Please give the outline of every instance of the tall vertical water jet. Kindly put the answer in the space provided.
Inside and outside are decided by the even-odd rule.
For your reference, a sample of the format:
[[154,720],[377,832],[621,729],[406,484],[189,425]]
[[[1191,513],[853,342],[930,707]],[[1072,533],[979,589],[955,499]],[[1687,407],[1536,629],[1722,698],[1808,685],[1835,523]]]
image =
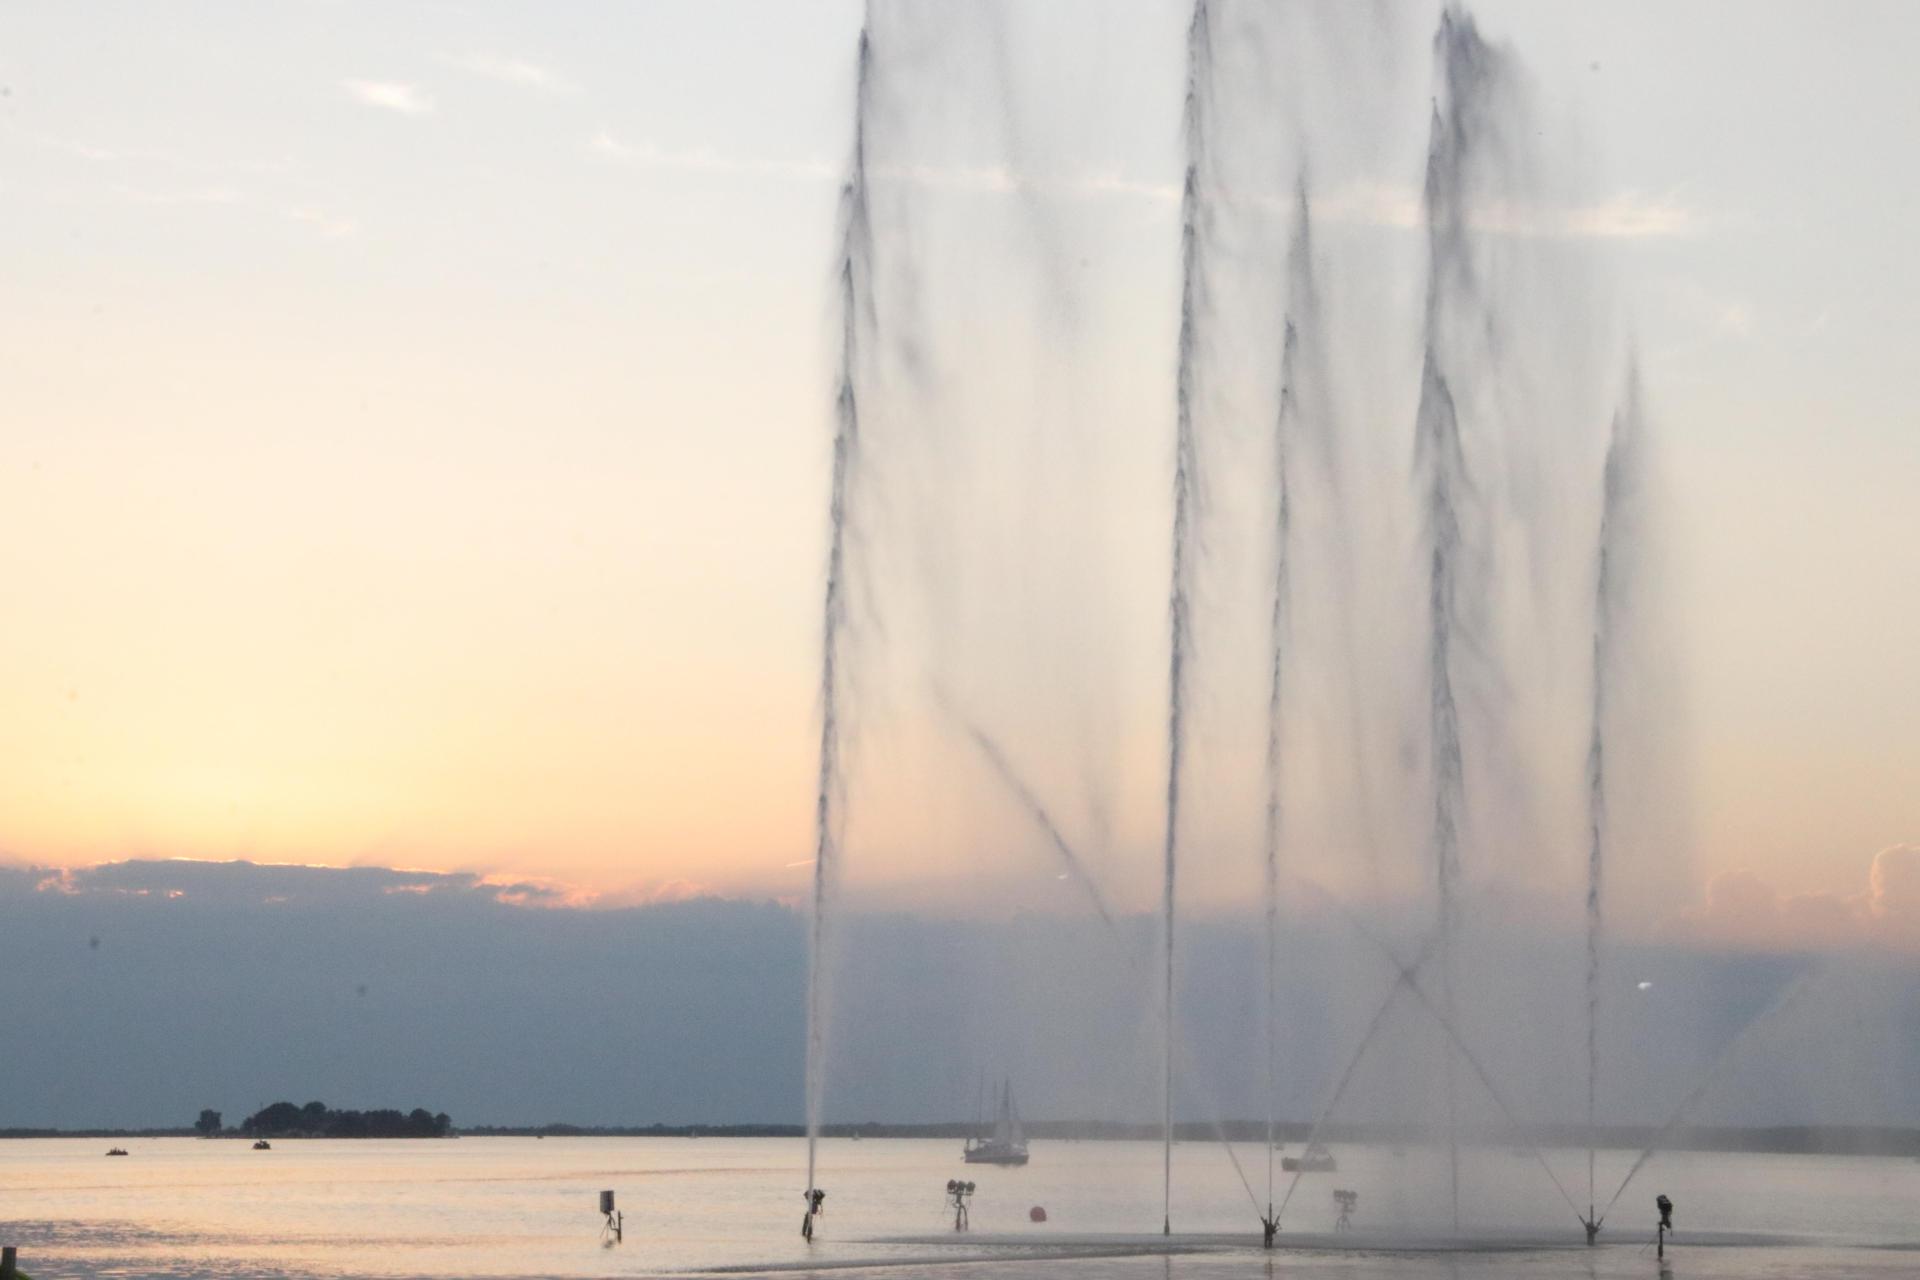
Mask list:
[[[1453,353],[1460,305],[1473,299],[1477,290],[1470,248],[1468,174],[1487,104],[1485,93],[1496,57],[1465,12],[1450,6],[1442,15],[1434,46],[1440,83],[1432,111],[1423,203],[1428,255],[1422,381],[1415,425],[1416,471],[1420,478],[1427,567],[1429,722],[1433,803],[1430,842],[1434,861],[1443,1018],[1451,1023],[1456,1010],[1454,982],[1460,828],[1465,808],[1465,769],[1453,668],[1456,637],[1462,624],[1461,576],[1462,504],[1469,494],[1459,420],[1448,362]],[[1454,1054],[1449,1046],[1444,1055],[1448,1114],[1449,1181],[1453,1226],[1459,1226],[1459,1152]]]
[[1275,435],[1275,497],[1273,593],[1270,620],[1270,656],[1265,773],[1266,796],[1263,835],[1264,860],[1266,1091],[1266,1127],[1267,1220],[1273,1220],[1275,1105],[1277,1090],[1278,1029],[1277,998],[1279,932],[1279,868],[1282,815],[1282,720],[1289,565],[1288,552],[1289,498],[1287,482],[1287,430],[1295,403],[1291,378],[1298,334],[1291,318],[1285,322],[1282,351],[1282,383]]
[[1599,1033],[1604,945],[1604,881],[1607,828],[1606,732],[1609,684],[1622,617],[1629,603],[1624,597],[1623,561],[1631,552],[1639,477],[1640,400],[1637,369],[1630,366],[1623,403],[1613,416],[1602,476],[1602,498],[1596,557],[1596,586],[1592,659],[1591,723],[1587,763],[1589,848],[1586,905],[1587,1126],[1589,1138],[1589,1231],[1599,1229],[1594,1210],[1598,1083],[1600,1066]]
[[[1428,666],[1433,804],[1431,836],[1437,891],[1436,925],[1441,971],[1441,997],[1448,1019],[1455,1010],[1452,949],[1456,925],[1456,898],[1459,869],[1459,821],[1464,802],[1464,766],[1451,669],[1456,600],[1456,567],[1459,548],[1458,486],[1464,469],[1454,401],[1430,349],[1426,357],[1420,405],[1416,421],[1416,447],[1426,478],[1424,513],[1428,543]],[[1456,1093],[1451,1051],[1445,1054],[1448,1107],[1449,1173],[1453,1220],[1458,1227],[1458,1159]]]
[[1317,323],[1317,298],[1312,274],[1310,210],[1304,174],[1296,185],[1295,224],[1288,251],[1286,308],[1280,359],[1280,386],[1273,441],[1274,520],[1272,530],[1272,594],[1269,621],[1269,679],[1264,767],[1266,796],[1263,833],[1266,966],[1265,982],[1267,1223],[1277,1221],[1273,1206],[1275,1111],[1278,1083],[1278,997],[1280,862],[1283,810],[1283,712],[1291,572],[1289,459],[1299,406],[1299,357],[1301,325]]
[[838,874],[841,778],[840,706],[843,650],[847,621],[847,550],[851,500],[860,439],[859,369],[863,335],[872,326],[872,240],[867,180],[867,153],[871,87],[870,25],[864,21],[857,44],[853,148],[840,200],[840,239],[837,269],[840,335],[829,501],[829,541],[823,605],[820,732],[814,827],[814,867],[806,1013],[805,1100],[807,1135],[807,1213],[804,1223],[809,1239],[816,1198],[816,1156],[823,1111],[825,1028],[825,988],[831,904]]
[[1198,345],[1197,320],[1203,301],[1201,238],[1206,218],[1202,192],[1206,135],[1204,116],[1212,80],[1209,0],[1195,0],[1187,35],[1187,61],[1183,124],[1185,167],[1181,205],[1181,304],[1177,354],[1175,456],[1169,612],[1170,641],[1167,768],[1163,872],[1163,1234],[1170,1234],[1171,1156],[1173,1126],[1175,926],[1180,794],[1185,733],[1184,717],[1194,548],[1193,529],[1198,481],[1198,456],[1194,420]]

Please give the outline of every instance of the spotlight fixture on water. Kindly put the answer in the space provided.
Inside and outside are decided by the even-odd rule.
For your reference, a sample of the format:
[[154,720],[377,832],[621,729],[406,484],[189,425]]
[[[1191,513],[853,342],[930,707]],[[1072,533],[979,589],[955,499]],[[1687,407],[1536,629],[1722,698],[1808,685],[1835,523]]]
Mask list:
[[946,1184],[948,1203],[955,1209],[954,1229],[957,1233],[970,1230],[968,1202],[976,1189],[975,1182],[949,1179]]
[[1672,1219],[1673,1203],[1664,1193],[1656,1196],[1656,1206],[1660,1215],[1657,1231],[1658,1247],[1656,1256],[1664,1258],[1664,1237],[1667,1232],[1673,1229]]
[[1358,1201],[1358,1192],[1350,1190],[1339,1189],[1332,1191],[1333,1198],[1340,1210],[1335,1225],[1336,1231],[1345,1231],[1351,1228],[1351,1218]]
[[823,1189],[813,1188],[802,1193],[805,1206],[801,1231],[803,1238],[810,1241],[813,1236],[813,1219],[823,1213],[823,1206],[826,1193]]
[[615,1207],[615,1193],[611,1190],[602,1190],[599,1194],[599,1210],[605,1219],[602,1231],[602,1243],[609,1246],[619,1243],[623,1240],[623,1214]]

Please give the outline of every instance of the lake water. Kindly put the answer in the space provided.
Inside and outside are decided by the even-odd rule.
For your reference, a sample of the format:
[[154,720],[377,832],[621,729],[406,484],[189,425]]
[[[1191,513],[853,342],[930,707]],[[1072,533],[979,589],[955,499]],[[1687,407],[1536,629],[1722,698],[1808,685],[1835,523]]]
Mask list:
[[[900,1277],[1027,1275],[1042,1270],[1064,1279],[1296,1275],[1355,1280],[1469,1276],[1884,1277],[1920,1275],[1920,1162],[1908,1159],[1682,1154],[1658,1157],[1631,1185],[1596,1249],[1585,1248],[1568,1205],[1532,1157],[1504,1149],[1469,1152],[1464,1181],[1468,1223],[1458,1237],[1445,1230],[1440,1155],[1340,1146],[1341,1171],[1302,1178],[1275,1254],[1262,1253],[1250,1192],[1217,1144],[1176,1147],[1175,1237],[1160,1237],[1159,1146],[1145,1143],[1035,1142],[1032,1165],[1015,1171],[961,1165],[957,1141],[835,1140],[822,1143],[820,1184],[830,1193],[814,1244],[799,1239],[805,1145],[792,1139],[465,1138],[455,1141],[283,1141],[264,1153],[239,1140],[130,1139],[127,1158],[106,1158],[107,1140],[0,1140],[0,1242],[20,1245],[22,1267],[37,1280],[53,1277],[628,1276],[708,1270],[743,1273],[884,1266]],[[942,1188],[954,1176],[977,1182],[970,1235],[955,1236]],[[599,1190],[613,1189],[626,1216],[625,1242],[603,1247],[596,1205]],[[1649,1247],[1657,1191],[1677,1202],[1664,1272]],[[1549,1163],[1585,1206],[1585,1153],[1548,1152]],[[1631,1164],[1633,1152],[1603,1153],[1597,1182],[1603,1202]],[[1334,1236],[1334,1187],[1360,1193],[1354,1231]],[[1252,1190],[1265,1199],[1264,1153],[1238,1148]],[[1046,1224],[1027,1220],[1033,1205],[1047,1209]]]

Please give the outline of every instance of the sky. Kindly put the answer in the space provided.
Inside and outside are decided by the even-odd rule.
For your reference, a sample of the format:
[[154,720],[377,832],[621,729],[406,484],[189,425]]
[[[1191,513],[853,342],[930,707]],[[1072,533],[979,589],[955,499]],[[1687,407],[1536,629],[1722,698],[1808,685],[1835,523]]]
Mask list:
[[[847,3],[347,4],[62,5],[25,1],[0,12],[0,600],[0,861],[68,869],[137,856],[402,867],[548,882],[611,904],[716,892],[796,897],[808,883],[829,434],[836,181],[849,147],[856,6]],[[1677,775],[1691,901],[1865,900],[1876,853],[1920,838],[1920,596],[1919,253],[1911,233],[1920,102],[1906,65],[1920,18],[1907,4],[1635,3],[1576,9],[1509,2],[1476,5],[1484,29],[1510,43],[1571,133],[1585,219],[1568,233],[1600,261],[1639,352],[1661,459]],[[999,280],[1025,269],[985,231],[1018,198],[969,162],[1058,176],[1035,219],[1089,234],[1079,350],[1152,458],[1170,414],[1181,5],[1141,0],[1129,21],[1091,26],[1088,6],[1058,5],[1011,54],[1005,150],[977,81],[960,74],[918,83],[921,136],[949,139],[929,178],[985,210],[977,253]],[[1141,597],[1102,672],[1151,718],[1162,584],[1164,513],[1119,463],[1099,497],[1105,571]],[[1392,261],[1419,261],[1404,197],[1417,189],[1431,11],[1398,15],[1387,73],[1413,111],[1400,141],[1361,148],[1372,180],[1343,189]],[[1150,774],[1151,741],[1113,748],[1127,780]],[[910,879],[912,856],[897,837],[868,864]],[[1115,803],[1116,826],[1147,825],[1150,790]],[[1710,899],[1707,883],[1741,873],[1759,890]],[[984,405],[1012,393],[982,370],[968,385]],[[987,343],[993,304],[953,328]],[[1080,740],[1134,718],[1086,713]]]

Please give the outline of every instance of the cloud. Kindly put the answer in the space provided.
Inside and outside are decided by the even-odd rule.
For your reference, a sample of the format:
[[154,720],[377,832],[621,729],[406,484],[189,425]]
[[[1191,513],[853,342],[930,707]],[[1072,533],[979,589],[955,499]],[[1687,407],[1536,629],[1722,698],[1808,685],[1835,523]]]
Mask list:
[[[1681,236],[1697,232],[1701,221],[1695,213],[1665,197],[1650,198],[1629,191],[1588,207],[1489,203],[1468,214],[1474,229],[1491,235],[1607,239],[1639,239]],[[913,166],[876,166],[868,176],[876,183],[901,183],[926,188],[997,194],[1039,195],[1067,199],[1132,198],[1170,205],[1180,200],[1180,185],[1103,172],[1039,176],[1002,166]],[[640,166],[687,171],[831,180],[840,176],[835,168],[819,161],[781,161],[731,156],[706,148],[672,150],[650,142],[627,143],[603,128],[588,144],[588,150],[608,160]],[[1422,226],[1422,203],[1416,187],[1365,182],[1340,188],[1315,197],[1315,216],[1325,222],[1411,230]],[[1290,214],[1296,200],[1292,191],[1224,192],[1225,200]]]
[[[1533,204],[1491,201],[1467,211],[1468,222],[1475,230],[1494,235],[1581,239],[1640,239],[1678,237],[1696,233],[1702,224],[1699,215],[1668,197],[1651,197],[1629,190],[1592,205]],[[1421,225],[1423,215],[1420,192],[1412,186],[1357,182],[1315,196],[1314,213],[1321,221],[1409,229]],[[1292,199],[1276,195],[1261,198],[1262,203]]]
[[[502,899],[548,892],[540,882],[407,869],[143,860],[61,871],[0,866],[0,999],[11,1039],[37,1051],[10,1057],[0,1124],[186,1124],[204,1105],[243,1113],[270,1096],[333,1098],[363,1106],[416,1098],[467,1123],[797,1120],[805,1046],[807,912],[742,900],[663,901],[687,886],[655,885],[653,904],[601,911],[528,910]],[[1151,916],[1135,917],[1123,948],[1091,912],[1008,911],[1005,899],[986,917],[846,911],[830,997],[835,1061],[828,1110],[846,1118],[951,1119],[955,1099],[970,1099],[983,1030],[1022,1047],[1021,1090],[1036,1115],[1157,1116],[1156,1048],[1138,1043],[1139,994],[1125,950],[1151,941]],[[1655,1122],[1807,965],[1750,949],[1638,946],[1622,939],[1614,961],[1621,979],[1652,982],[1609,1048],[1621,1121]],[[1480,1010],[1504,1012],[1475,1022],[1485,1060],[1508,1064],[1541,1116],[1580,1114],[1578,1043],[1585,1004],[1561,998],[1578,951],[1544,915],[1518,912],[1485,967],[1463,954]],[[1257,923],[1197,917],[1188,937],[1186,1025],[1204,1088],[1226,1115],[1257,1115],[1268,1098],[1244,1065],[1263,1052],[1247,1002],[1264,960]],[[1306,1043],[1337,1042],[1344,1017],[1376,1002],[1393,975],[1348,924],[1307,909],[1283,931],[1283,1021]],[[1832,1055],[1792,1056],[1806,1043],[1851,1057],[1869,1043],[1797,1019],[1770,1032],[1765,1055],[1746,1053],[1713,1097],[1715,1123],[1860,1121],[1859,1096],[1780,1099],[1779,1072],[1830,1072]],[[1386,1024],[1383,1054],[1350,1100],[1353,1119],[1406,1114],[1395,1062],[1431,1032],[1411,1006]],[[1910,967],[1901,967],[1886,1062],[1903,1082],[1920,1069]],[[1715,902],[1778,920],[1782,898],[1752,875],[1735,873],[1716,888]],[[1283,1081],[1282,1111],[1311,1115],[1339,1063],[1320,1059]],[[1911,900],[1916,855],[1910,847],[1875,860],[1877,891],[1890,911]],[[1876,1123],[1911,1125],[1920,1119],[1920,1097],[1902,1088],[1865,1115]]]
[[1870,871],[1870,907],[1875,918],[1902,926],[1912,931],[1910,936],[1920,938],[1920,844],[1901,844],[1882,850],[1875,858]]
[[1729,336],[1747,338],[1752,336],[1755,328],[1755,318],[1751,308],[1741,303],[1728,303],[1719,307],[1715,314],[1715,326]]
[[127,178],[99,186],[98,197],[118,204],[157,209],[211,208],[242,206],[308,227],[323,239],[341,239],[358,231],[356,220],[313,205],[316,184],[303,177],[291,156],[237,162],[230,156],[204,160],[161,150],[113,146],[17,129],[0,122],[0,134],[110,170],[126,172]]
[[577,86],[551,69],[509,56],[486,52],[469,52],[461,54],[443,54],[438,56],[442,62],[481,77],[553,94],[578,92]]
[[415,86],[393,82],[350,80],[343,83],[343,88],[354,98],[364,104],[410,115],[430,114],[434,109],[434,101]]
[[836,177],[833,168],[821,162],[771,160],[728,156],[709,148],[675,149],[662,147],[649,141],[625,143],[603,128],[588,143],[588,151],[609,161],[638,167],[729,175],[751,175],[822,180]]
[[1628,191],[1596,205],[1562,211],[1562,227],[1564,234],[1602,238],[1659,238],[1689,235],[1699,231],[1700,218],[1694,212],[1665,198],[1644,196]]
[[1866,893],[1849,895],[1831,892],[1783,894],[1749,868],[1724,872],[1707,882],[1705,905],[1667,921],[1667,930],[1694,941],[1747,950],[1782,951],[1832,950],[1879,945],[1904,950],[1920,950],[1920,844],[1901,844],[1884,849],[1872,860]]
[[117,198],[131,204],[160,207],[233,205],[243,203],[245,198],[240,191],[224,186],[210,186],[173,190],[158,190],[118,185],[111,189]]
[[1715,339],[1750,340],[1759,332],[1761,317],[1751,304],[1738,297],[1722,294],[1691,279],[1679,279],[1667,286],[1669,309],[1689,320],[1696,330]]
[[132,149],[99,145],[90,141],[24,129],[10,122],[0,122],[0,131],[29,145],[59,153],[96,164],[117,163],[134,161],[159,163],[178,166],[177,158],[168,153],[149,149]]
[[548,878],[408,869],[369,864],[349,867],[172,858],[127,860],[76,868],[0,867],[0,899],[10,895],[108,899],[180,899],[224,906],[366,904],[397,897],[425,897],[486,907],[569,909],[608,911],[723,898],[714,886],[682,878],[637,882],[614,889],[595,889]]
[[310,227],[325,239],[340,239],[354,234],[358,228],[357,222],[353,219],[305,207],[296,206],[283,209],[284,216],[291,221]]
[[637,884],[618,890],[597,894],[579,903],[584,906],[603,909],[613,909],[650,906],[699,900],[716,896],[711,887],[698,882],[682,878],[673,878],[662,881]]

